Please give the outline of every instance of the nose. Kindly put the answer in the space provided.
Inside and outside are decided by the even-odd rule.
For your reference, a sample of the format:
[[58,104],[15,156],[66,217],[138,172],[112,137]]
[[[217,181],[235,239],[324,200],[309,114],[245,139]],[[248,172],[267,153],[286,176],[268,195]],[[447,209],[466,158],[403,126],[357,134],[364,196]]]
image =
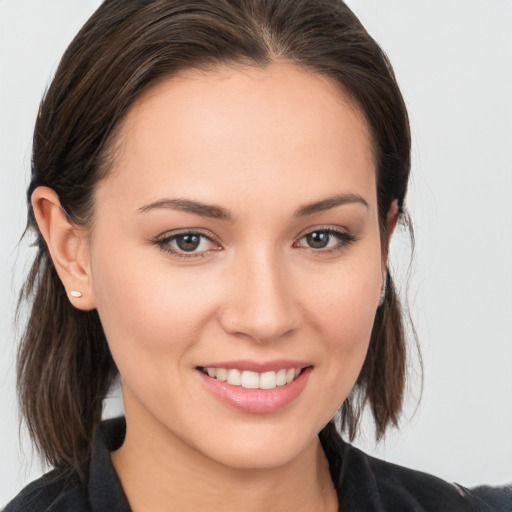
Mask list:
[[229,284],[226,288],[227,300],[221,313],[220,319],[223,329],[231,334],[249,338],[259,343],[264,343],[274,341],[298,329],[301,323],[300,309],[294,293],[292,281],[284,263],[269,251],[262,251],[248,257],[240,259],[231,270]]

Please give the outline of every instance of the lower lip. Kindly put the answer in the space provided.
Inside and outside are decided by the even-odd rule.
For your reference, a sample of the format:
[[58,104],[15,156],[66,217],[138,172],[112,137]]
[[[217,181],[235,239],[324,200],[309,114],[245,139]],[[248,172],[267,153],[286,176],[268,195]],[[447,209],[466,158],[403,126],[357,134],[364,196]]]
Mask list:
[[206,386],[218,399],[237,410],[249,413],[268,413],[275,412],[289,404],[299,396],[306,386],[309,377],[312,371],[312,367],[306,367],[295,380],[288,384],[268,390],[256,389],[247,389],[240,386],[234,386],[222,381],[212,378],[198,370],[199,375]]

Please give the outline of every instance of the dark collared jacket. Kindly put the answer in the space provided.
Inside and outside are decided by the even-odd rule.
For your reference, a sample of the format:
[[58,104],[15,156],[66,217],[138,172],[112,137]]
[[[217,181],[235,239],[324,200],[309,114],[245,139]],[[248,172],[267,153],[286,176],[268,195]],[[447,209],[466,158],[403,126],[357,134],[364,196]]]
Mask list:
[[[319,436],[328,460],[332,478],[338,494],[340,512],[512,512],[512,486],[494,487],[479,487],[471,490],[456,484],[451,484],[430,475],[398,466],[369,456],[342,440],[330,424]],[[54,470],[28,485],[3,511],[10,512],[131,512],[129,505],[111,461],[110,452],[122,445],[125,433],[125,422],[122,417],[102,423],[94,440],[87,479],[84,485],[77,476],[65,476]]]

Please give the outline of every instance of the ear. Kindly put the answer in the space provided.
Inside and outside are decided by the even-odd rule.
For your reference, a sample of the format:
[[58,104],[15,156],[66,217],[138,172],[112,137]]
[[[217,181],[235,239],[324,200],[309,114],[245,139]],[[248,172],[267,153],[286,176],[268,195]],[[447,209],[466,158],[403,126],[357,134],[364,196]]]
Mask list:
[[90,310],[96,307],[92,286],[90,267],[90,257],[88,239],[85,230],[71,223],[63,210],[58,196],[54,190],[42,186],[36,188],[31,197],[31,201],[35,217],[40,231],[47,245],[52,260],[60,279],[63,284],[72,305],[81,310]]
[[386,225],[386,236],[385,245],[382,252],[383,258],[382,264],[384,273],[386,272],[388,256],[389,252],[390,241],[398,221],[399,212],[398,201],[396,198],[391,204],[387,214]]

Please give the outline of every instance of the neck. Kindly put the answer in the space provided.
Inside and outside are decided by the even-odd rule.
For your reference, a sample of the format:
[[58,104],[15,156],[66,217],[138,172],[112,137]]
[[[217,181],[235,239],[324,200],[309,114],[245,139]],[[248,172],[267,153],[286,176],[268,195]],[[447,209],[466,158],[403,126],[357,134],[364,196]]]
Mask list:
[[330,476],[327,460],[317,437],[313,439],[296,458],[279,467],[251,469],[244,469],[228,467],[203,455],[190,446],[159,428],[150,428],[127,415],[127,431],[125,440],[121,448],[112,454],[112,460],[122,484],[133,512],[167,512],[171,503],[173,510],[227,512],[243,510],[247,512],[270,511],[337,511],[337,497]]

